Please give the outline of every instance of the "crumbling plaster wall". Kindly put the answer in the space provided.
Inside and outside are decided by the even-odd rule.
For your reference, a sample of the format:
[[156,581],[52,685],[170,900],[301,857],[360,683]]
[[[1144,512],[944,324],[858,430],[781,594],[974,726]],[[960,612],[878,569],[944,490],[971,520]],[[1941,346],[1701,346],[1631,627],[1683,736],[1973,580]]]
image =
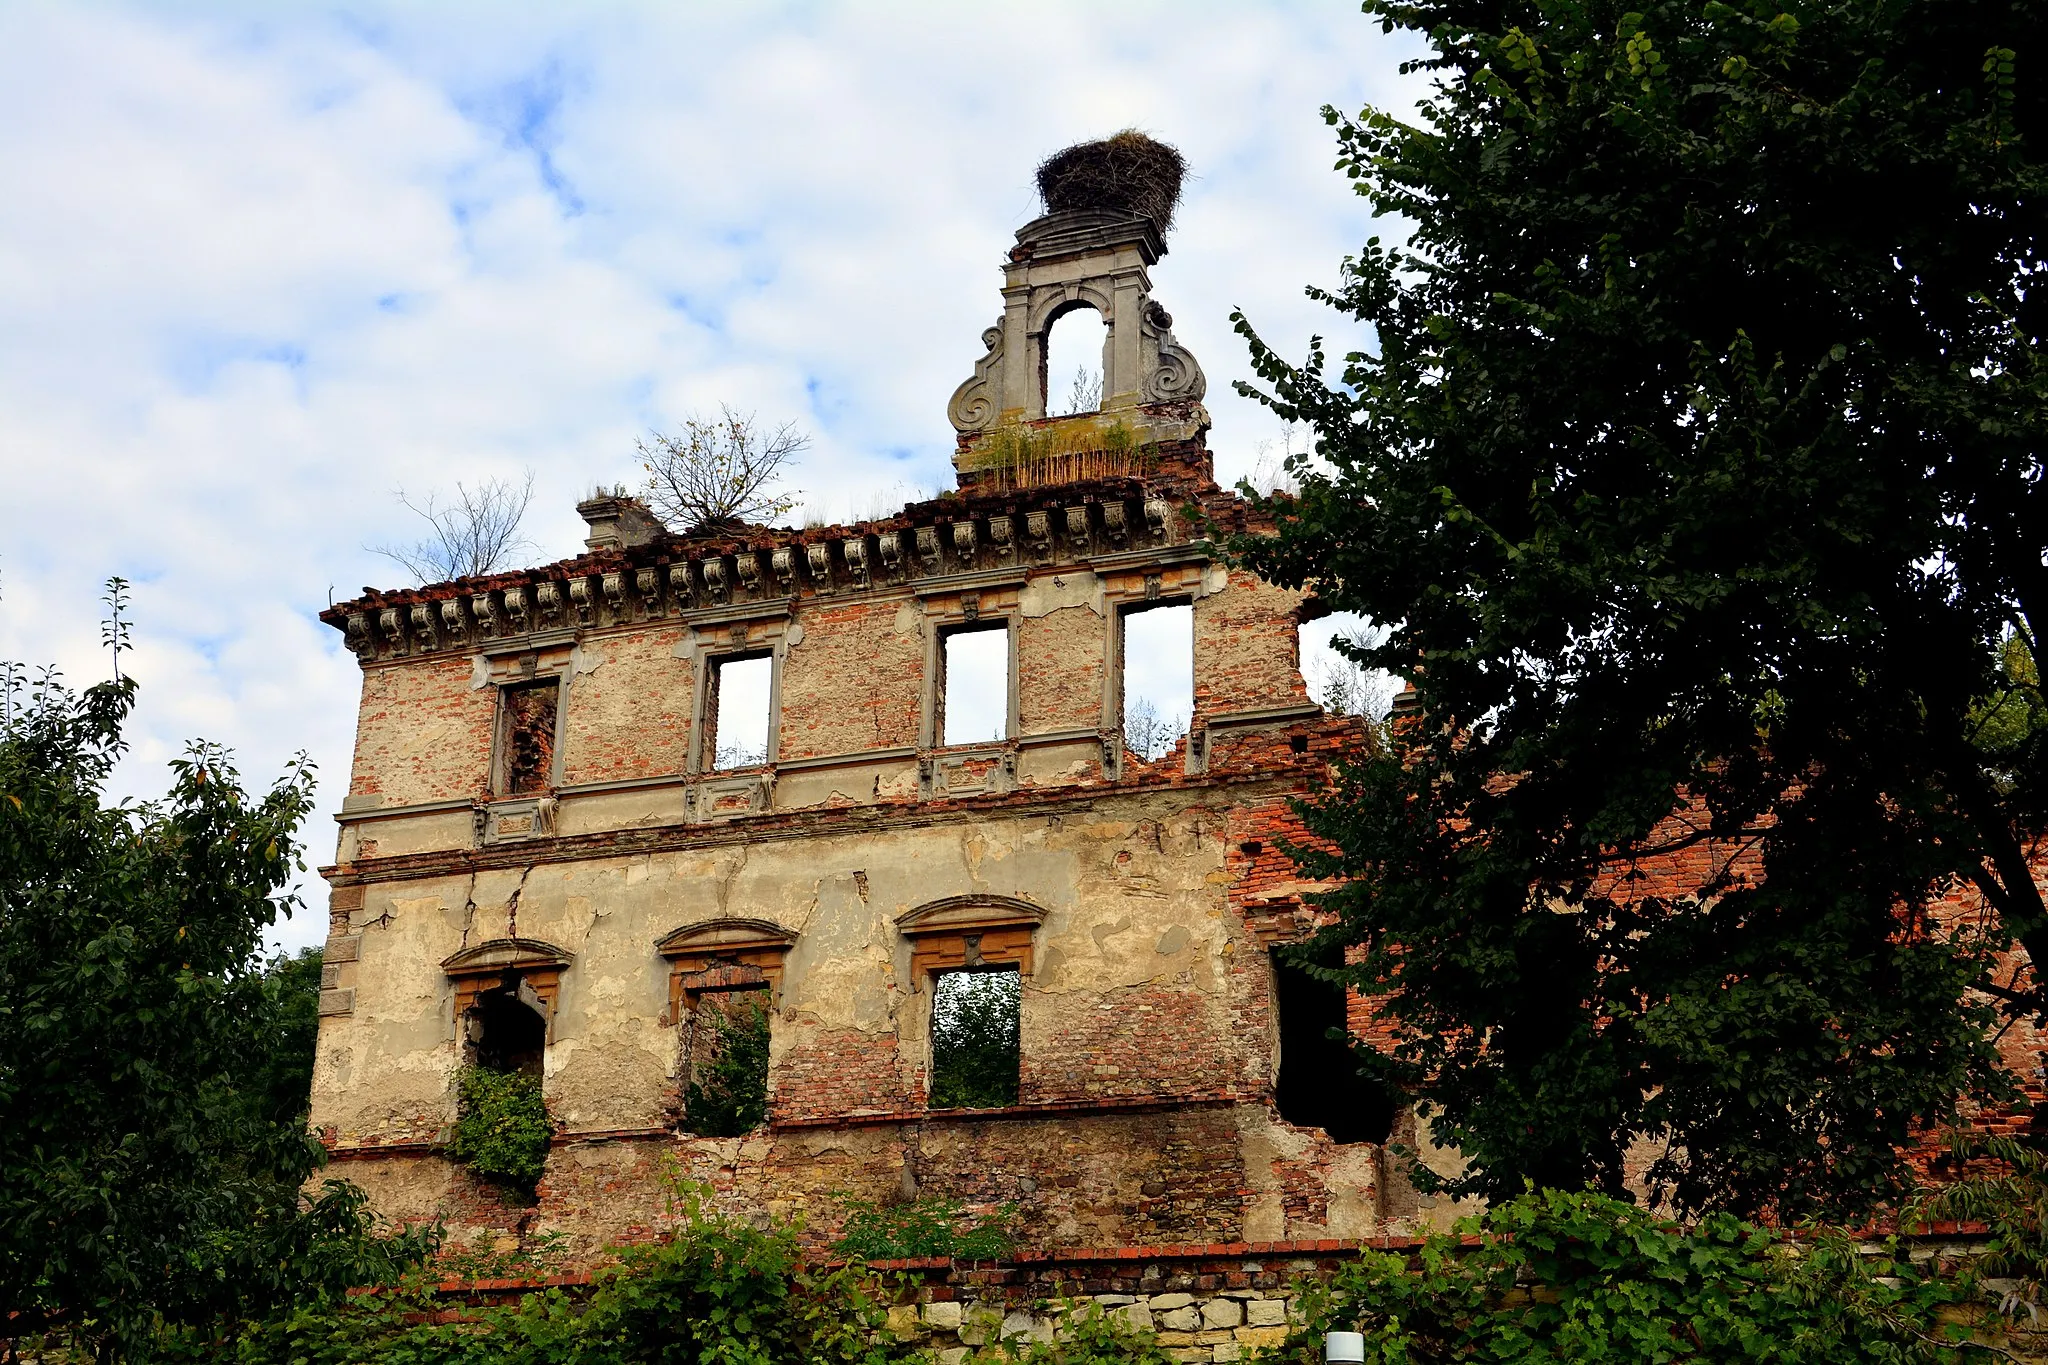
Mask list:
[[920,695],[916,683],[924,665],[925,627],[923,614],[912,600],[809,601],[800,614],[799,627],[784,656],[780,696],[782,712],[778,758],[799,759],[910,745],[917,743]]

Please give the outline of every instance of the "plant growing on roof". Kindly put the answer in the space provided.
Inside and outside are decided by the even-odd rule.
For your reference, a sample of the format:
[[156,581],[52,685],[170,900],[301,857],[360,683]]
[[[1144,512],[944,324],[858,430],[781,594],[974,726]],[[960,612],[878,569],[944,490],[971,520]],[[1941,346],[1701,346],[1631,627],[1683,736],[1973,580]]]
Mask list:
[[396,562],[423,585],[491,574],[511,567],[516,552],[533,550],[533,542],[518,533],[533,496],[534,474],[528,469],[520,482],[490,478],[472,488],[458,481],[453,499],[444,502],[436,493],[415,504],[401,488],[396,495],[401,504],[428,524],[428,534],[412,544],[371,546],[372,551]]
[[746,522],[784,516],[797,505],[795,493],[776,490],[791,460],[810,445],[810,438],[788,422],[772,429],[758,425],[755,415],[723,406],[716,418],[689,415],[675,434],[657,433],[636,443],[647,476],[645,504],[673,530],[689,535],[714,532]]

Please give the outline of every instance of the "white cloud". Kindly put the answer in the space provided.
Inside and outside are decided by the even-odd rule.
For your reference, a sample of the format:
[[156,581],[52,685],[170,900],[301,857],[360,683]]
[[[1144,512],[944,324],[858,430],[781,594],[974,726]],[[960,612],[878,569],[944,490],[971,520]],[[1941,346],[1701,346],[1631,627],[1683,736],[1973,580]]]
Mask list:
[[[138,647],[128,666],[145,683],[122,790],[160,791],[164,761],[197,734],[233,745],[248,779],[264,783],[302,746],[321,764],[320,810],[335,810],[346,780],[357,672],[317,609],[395,571],[361,547],[409,533],[392,493],[535,468],[539,493],[529,531],[552,557],[581,541],[573,501],[592,485],[635,478],[634,435],[721,400],[801,422],[815,437],[799,481],[816,511],[845,516],[951,482],[944,406],[998,309],[996,265],[1015,228],[1037,211],[1029,177],[1037,158],[1071,141],[1136,124],[1181,145],[1197,174],[1155,288],[1209,374],[1220,475],[1235,478],[1276,424],[1228,387],[1248,371],[1226,315],[1238,304],[1290,352],[1340,321],[1301,298],[1369,234],[1363,205],[1336,174],[1317,108],[1409,97],[1394,68],[1406,52],[1344,4],[1102,6],[344,6],[336,9],[16,5],[0,10],[0,150],[11,175],[0,221],[0,658],[59,662],[74,679],[103,675],[95,598],[109,573],[134,579]],[[318,883],[282,942],[316,942],[325,921]],[[332,852],[325,813],[308,833],[314,862]]]

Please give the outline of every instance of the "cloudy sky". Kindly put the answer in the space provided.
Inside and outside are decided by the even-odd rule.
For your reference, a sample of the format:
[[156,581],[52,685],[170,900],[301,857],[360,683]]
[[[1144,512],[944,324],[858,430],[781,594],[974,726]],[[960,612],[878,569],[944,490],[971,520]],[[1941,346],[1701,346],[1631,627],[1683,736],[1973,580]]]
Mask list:
[[[303,747],[324,774],[311,856],[327,861],[349,756],[359,672],[317,610],[402,573],[364,548],[410,532],[397,497],[533,470],[538,494],[527,528],[543,559],[576,552],[584,530],[572,507],[594,485],[636,480],[635,437],[722,402],[801,425],[814,439],[796,479],[808,512],[837,520],[951,485],[946,397],[968,373],[999,307],[997,265],[1017,226],[1035,216],[1034,163],[1065,144],[1135,125],[1180,146],[1196,176],[1154,287],[1208,373],[1220,476],[1234,480],[1280,435],[1274,421],[1229,388],[1247,369],[1227,313],[1240,304],[1289,353],[1342,323],[1302,297],[1371,232],[1364,206],[1336,173],[1320,106],[1409,105],[1416,87],[1395,72],[1412,45],[1383,35],[1344,0],[1252,4],[781,5],[109,5],[0,2],[0,498],[0,658],[59,665],[74,683],[105,676],[97,598],[109,574],[132,580],[135,651],[124,663],[144,684],[120,791],[161,791],[166,761],[197,735],[232,745],[249,780],[265,785]],[[316,942],[325,927],[318,896],[277,940]]]

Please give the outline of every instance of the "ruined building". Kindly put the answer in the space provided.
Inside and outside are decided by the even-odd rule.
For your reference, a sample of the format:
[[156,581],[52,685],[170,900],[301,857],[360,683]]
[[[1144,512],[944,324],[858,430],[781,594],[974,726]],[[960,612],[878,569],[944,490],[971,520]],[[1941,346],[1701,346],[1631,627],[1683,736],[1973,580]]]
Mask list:
[[[1021,229],[1004,265],[1001,317],[947,411],[959,434],[958,491],[858,525],[673,534],[622,495],[586,501],[587,553],[540,568],[364,597],[329,609],[364,674],[358,736],[335,864],[312,1117],[342,1167],[392,1218],[447,1217],[453,1229],[556,1230],[583,1248],[631,1236],[656,1218],[665,1158],[709,1182],[736,1207],[805,1213],[812,1236],[830,1236],[845,1197],[1013,1204],[1028,1245],[1084,1247],[1359,1237],[1415,1215],[1419,1202],[1382,1150],[1394,1112],[1326,1055],[1344,998],[1274,954],[1305,931],[1300,883],[1277,843],[1292,827],[1288,803],[1364,734],[1358,721],[1319,708],[1303,685],[1296,632],[1315,605],[1224,564],[1211,539],[1245,526],[1246,505],[1213,481],[1202,369],[1175,338],[1149,274],[1166,251],[1158,216],[1109,206],[1054,210]],[[441,1153],[463,1064],[538,1071],[559,1130],[534,1204],[500,1198]],[[1193,672],[1186,733],[1141,752],[1122,715],[1130,643],[1163,621]],[[766,1120],[738,1136],[700,1136],[706,1080],[728,1039],[766,1021]],[[1092,308],[1106,327],[1098,410],[1047,418],[1046,338],[1062,314]],[[966,1080],[933,1026],[950,993],[1014,1032],[1015,1046]],[[985,723],[970,734],[951,722],[971,702]],[[765,710],[749,742],[738,712]]]

